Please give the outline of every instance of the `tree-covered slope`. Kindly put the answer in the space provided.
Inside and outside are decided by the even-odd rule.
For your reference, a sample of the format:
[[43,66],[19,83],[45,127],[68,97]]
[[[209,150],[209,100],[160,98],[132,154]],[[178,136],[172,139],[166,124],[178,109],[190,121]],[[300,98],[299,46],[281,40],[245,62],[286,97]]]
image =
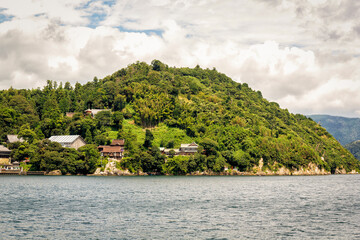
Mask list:
[[349,118],[336,116],[324,115],[310,115],[309,117],[322,126],[330,133],[343,145],[347,144],[360,139],[360,118]]
[[[56,134],[81,134],[88,143],[103,144],[116,137],[126,139],[127,156],[122,166],[133,170],[158,171],[165,173],[183,173],[208,170],[221,171],[224,165],[233,166],[248,172],[263,159],[264,167],[273,170],[283,166],[290,169],[305,168],[311,163],[332,172],[337,168],[343,168],[349,171],[359,168],[359,162],[332,137],[325,129],[315,122],[302,115],[289,113],[286,109],[281,109],[277,103],[267,101],[262,97],[261,92],[250,89],[247,84],[240,84],[213,69],[189,68],[172,68],[154,59],[151,65],[139,61],[100,80],[96,79],[83,85],[77,83],[74,88],[68,82],[64,85],[49,81],[47,86],[42,89],[26,90],[8,89],[0,93],[1,139],[8,133],[18,133],[22,136],[38,139]],[[200,144],[205,151],[190,157],[165,160],[159,153],[156,147],[163,146],[177,147],[184,142],[194,141]],[[109,108],[112,112],[103,112],[94,118],[81,116],[86,108]],[[80,112],[72,118],[64,117],[67,111]],[[151,130],[145,136],[145,128]]]

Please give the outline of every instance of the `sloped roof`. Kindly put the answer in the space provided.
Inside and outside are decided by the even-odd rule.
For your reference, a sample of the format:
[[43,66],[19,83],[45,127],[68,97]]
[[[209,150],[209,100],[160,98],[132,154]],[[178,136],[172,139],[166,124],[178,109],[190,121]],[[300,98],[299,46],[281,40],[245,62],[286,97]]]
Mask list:
[[190,148],[188,147],[193,148],[197,148],[198,146],[194,141],[193,143],[187,144],[181,144],[181,148]]
[[3,152],[11,152],[11,150],[10,150],[6,147],[2,145],[0,145],[0,151]]
[[121,152],[124,150],[119,146],[100,146],[97,148],[102,149],[101,152],[105,153],[110,152],[108,153],[113,152]]
[[113,146],[123,146],[125,142],[125,140],[123,139],[114,139],[110,145]]
[[22,142],[24,141],[23,138],[18,138],[18,135],[7,135],[8,142],[11,143],[18,142],[18,141]]
[[70,144],[72,143],[80,137],[82,139],[80,135],[59,135],[57,136],[52,136],[48,139],[51,141],[61,143],[66,143]]

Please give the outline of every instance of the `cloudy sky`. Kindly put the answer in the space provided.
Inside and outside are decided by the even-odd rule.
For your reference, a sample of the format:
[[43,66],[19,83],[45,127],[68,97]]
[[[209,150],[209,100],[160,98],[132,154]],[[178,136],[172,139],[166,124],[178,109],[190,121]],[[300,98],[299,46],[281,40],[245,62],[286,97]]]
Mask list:
[[144,61],[148,63],[157,58],[170,66],[183,66],[194,67],[198,64],[204,68],[215,68],[231,77],[236,81],[248,83],[253,89],[261,91],[268,100],[275,101],[292,112],[305,114],[320,113],[352,117],[360,117],[360,1],[354,0],[130,0],[0,0],[0,89],[15,88],[35,88],[43,86],[47,79],[84,83],[96,77],[101,78],[136,61]]

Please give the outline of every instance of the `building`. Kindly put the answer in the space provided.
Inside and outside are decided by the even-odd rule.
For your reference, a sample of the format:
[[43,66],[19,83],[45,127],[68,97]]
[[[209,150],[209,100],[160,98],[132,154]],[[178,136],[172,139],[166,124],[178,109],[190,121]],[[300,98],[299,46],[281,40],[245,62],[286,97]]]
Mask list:
[[98,113],[102,111],[112,111],[109,109],[88,109],[84,111],[85,113],[85,115],[91,115],[91,117],[93,117]]
[[123,156],[124,152],[124,148],[125,140],[123,139],[114,139],[110,145],[100,146],[99,145],[98,149],[103,157],[107,157],[117,159],[121,159]]
[[11,154],[11,150],[10,150],[6,147],[2,145],[0,145],[0,166],[1,164],[5,165],[9,165],[11,161],[10,154]]
[[7,135],[7,143],[23,142],[24,140],[23,138],[19,138],[18,135]]
[[86,145],[86,143],[82,138],[80,135],[62,135],[58,136],[51,136],[49,139],[50,141],[59,143],[64,147],[77,149],[85,145]]
[[194,142],[193,143],[187,144],[181,144],[181,147],[178,149],[167,149],[163,147],[160,147],[159,149],[162,154],[170,155],[170,151],[173,150],[176,156],[177,155],[192,155],[196,153],[197,153],[198,149],[199,146]]
[[181,144],[181,146],[179,150],[180,153],[178,154],[183,155],[191,155],[197,153],[198,149],[199,146],[194,142],[193,143],[187,144]]

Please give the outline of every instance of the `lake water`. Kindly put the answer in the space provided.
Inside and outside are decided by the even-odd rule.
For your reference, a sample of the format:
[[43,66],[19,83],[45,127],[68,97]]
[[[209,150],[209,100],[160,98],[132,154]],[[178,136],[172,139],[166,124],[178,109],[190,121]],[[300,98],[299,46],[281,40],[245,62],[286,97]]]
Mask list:
[[360,175],[333,175],[331,176],[292,176],[258,177],[232,176],[218,177],[92,177],[70,176],[0,176],[0,239],[360,239]]

